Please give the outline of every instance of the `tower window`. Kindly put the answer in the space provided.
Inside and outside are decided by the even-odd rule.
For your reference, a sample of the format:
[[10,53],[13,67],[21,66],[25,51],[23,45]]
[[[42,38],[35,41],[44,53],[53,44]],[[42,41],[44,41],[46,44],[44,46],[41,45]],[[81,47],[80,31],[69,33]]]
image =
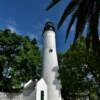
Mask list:
[[41,99],[39,100],[44,100],[44,91],[42,89],[41,94]]
[[52,53],[53,51],[53,49],[51,49],[50,48],[49,53]]

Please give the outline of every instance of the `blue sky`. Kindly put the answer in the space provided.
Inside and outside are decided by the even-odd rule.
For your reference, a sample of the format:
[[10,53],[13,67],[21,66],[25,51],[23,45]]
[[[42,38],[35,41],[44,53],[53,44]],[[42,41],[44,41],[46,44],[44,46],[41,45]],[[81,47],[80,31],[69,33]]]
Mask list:
[[[30,38],[34,38],[35,37],[37,39],[40,46],[42,45],[42,36],[41,36],[45,22],[49,20],[53,22],[54,22],[55,26],[57,26],[57,24],[62,14],[64,9],[68,3],[70,1],[68,0],[63,0],[56,6],[50,10],[49,11],[45,11],[45,9],[52,0],[0,0],[0,28],[9,28],[21,35],[25,36],[26,35],[30,37]],[[73,39],[74,26],[71,30],[71,35],[70,35],[68,40],[66,44],[65,44],[64,40],[66,28],[69,21],[69,18],[68,18],[61,28],[61,29],[57,31],[56,35],[57,39],[57,51],[65,51],[69,46]]]

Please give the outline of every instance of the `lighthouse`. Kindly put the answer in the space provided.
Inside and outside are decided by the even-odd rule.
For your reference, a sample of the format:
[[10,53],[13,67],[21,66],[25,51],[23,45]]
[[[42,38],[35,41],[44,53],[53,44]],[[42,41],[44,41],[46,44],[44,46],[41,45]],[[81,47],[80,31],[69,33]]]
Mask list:
[[45,25],[42,36],[43,36],[43,46],[42,61],[42,65],[43,67],[41,79],[37,80],[39,79],[32,80],[34,79],[30,79],[24,86],[23,96],[24,100],[62,100],[61,95],[61,87],[60,82],[57,77],[58,77],[58,69],[59,69],[57,56],[56,47],[56,37],[55,39],[56,34],[54,26],[52,22],[47,22]]
[[45,81],[47,85],[48,90],[47,93],[48,93],[47,95],[48,99],[46,100],[61,100],[61,94],[60,90],[61,88],[60,81],[57,79],[58,75],[58,71],[59,67],[58,66],[58,62],[56,48],[56,40],[55,36],[56,36],[55,28],[52,22],[47,22],[45,25],[43,32],[43,60],[42,58],[43,62],[42,60],[43,66],[43,72],[42,74],[43,78]]

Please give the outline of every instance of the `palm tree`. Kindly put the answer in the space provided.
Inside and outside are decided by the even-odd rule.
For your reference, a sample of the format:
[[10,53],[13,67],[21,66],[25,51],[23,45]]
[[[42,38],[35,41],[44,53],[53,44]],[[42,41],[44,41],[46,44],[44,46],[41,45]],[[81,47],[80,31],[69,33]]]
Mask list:
[[[68,16],[69,15],[71,15],[71,19],[66,32],[66,41],[69,35],[70,31],[70,30],[74,22],[76,21],[76,26],[75,35],[74,42],[72,43],[76,43],[76,41],[80,35],[82,35],[83,32],[85,28],[85,24],[86,26],[87,24],[88,28],[86,39],[86,45],[89,49],[90,45],[90,41],[92,41],[92,44],[93,50],[98,50],[100,44],[99,43],[99,31],[98,29],[99,25],[100,9],[100,0],[70,0],[70,3],[68,5],[65,9],[63,14],[62,15],[58,24],[58,30],[61,27],[65,20]],[[46,9],[47,10],[51,9],[54,6],[60,2],[62,1],[60,0],[52,0],[52,2],[50,4]]]

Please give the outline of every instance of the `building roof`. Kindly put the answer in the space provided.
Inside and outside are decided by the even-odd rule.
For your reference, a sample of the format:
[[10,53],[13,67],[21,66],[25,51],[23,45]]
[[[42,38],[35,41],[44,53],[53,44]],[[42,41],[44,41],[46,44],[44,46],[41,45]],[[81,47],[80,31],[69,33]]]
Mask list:
[[38,82],[42,81],[43,82],[44,81],[46,83],[42,77],[40,80],[37,80],[37,79],[33,81],[32,79],[27,82],[24,86],[24,89],[33,88],[35,88]]

